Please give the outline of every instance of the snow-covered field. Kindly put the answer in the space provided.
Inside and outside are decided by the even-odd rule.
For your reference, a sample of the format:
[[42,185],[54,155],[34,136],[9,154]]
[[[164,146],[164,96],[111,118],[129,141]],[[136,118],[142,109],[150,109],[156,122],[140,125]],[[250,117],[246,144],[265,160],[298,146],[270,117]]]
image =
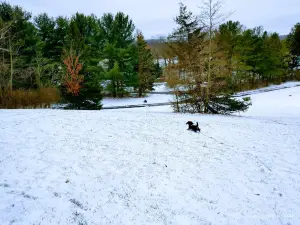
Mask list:
[[[164,82],[162,83],[155,83],[154,88],[154,94],[152,93],[148,94],[146,97],[142,98],[104,98],[102,102],[103,106],[106,107],[116,106],[135,105],[143,105],[143,102],[146,98],[147,102],[145,105],[149,104],[158,103],[168,103],[174,101],[174,99],[173,95],[167,94],[161,94],[165,92],[170,92],[173,90],[166,85],[168,84]],[[279,85],[271,85],[268,87],[263,88],[256,90],[247,91],[238,93],[237,96],[251,95],[263,92],[271,91],[275,90],[279,90],[283,88],[286,88],[300,86],[300,82],[287,82]],[[162,108],[168,108],[166,107],[159,107]],[[149,109],[152,110],[158,110],[156,109]],[[144,110],[146,109],[142,109],[140,110]]]
[[277,90],[283,89],[287,88],[296,87],[300,86],[300,82],[298,81],[290,81],[281,84],[275,85],[271,85],[267,87],[262,88],[254,90],[246,91],[238,93],[237,96],[240,95],[250,95],[257,94],[263,92],[267,92]]
[[167,94],[149,94],[149,95],[143,98],[107,98],[103,99],[102,103],[104,107],[117,106],[136,105],[142,105],[145,103],[142,101],[147,100],[147,104],[160,103],[166,103],[174,101],[173,95]]
[[[144,104],[143,100],[147,100],[147,104],[160,103],[166,103],[174,101],[174,99],[172,95],[168,94],[151,94],[151,93],[146,96],[147,97],[139,98],[104,98],[102,102],[103,106],[106,107],[116,106],[135,105],[142,105]],[[162,83],[156,83],[154,87],[156,89],[152,92],[168,92],[173,90],[169,88],[168,88],[166,83]]]
[[[37,110],[0,110],[0,225],[59,224],[63,225],[142,224],[169,224],[188,225],[193,224],[216,225],[223,224],[238,225],[242,224],[293,225],[300,224],[300,86],[276,91],[252,95],[253,106],[249,111],[238,116],[211,116],[167,113],[171,110],[169,106],[151,108],[93,111]],[[198,121],[202,129],[201,133],[187,132],[185,124],[187,120]]]

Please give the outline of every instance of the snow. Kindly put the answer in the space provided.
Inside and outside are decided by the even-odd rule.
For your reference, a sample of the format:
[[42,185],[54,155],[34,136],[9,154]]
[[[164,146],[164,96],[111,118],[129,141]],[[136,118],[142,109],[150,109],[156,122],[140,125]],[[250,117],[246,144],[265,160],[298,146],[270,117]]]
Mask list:
[[[155,83],[154,86],[154,91],[146,96],[147,97],[139,98],[104,98],[102,102],[104,108],[105,107],[117,106],[134,105],[143,105],[143,102],[146,98],[147,102],[145,105],[149,104],[158,103],[168,103],[174,101],[174,96],[171,94],[165,94],[172,91],[172,89],[168,87],[166,82],[161,82],[163,83]],[[283,83],[279,85],[270,85],[269,87],[263,88],[257,90],[253,90],[242,92],[236,94],[237,97],[241,96],[257,94],[262,92],[266,92],[276,90],[280,90],[280,89],[293,87],[300,86],[300,82],[289,82]],[[170,109],[170,107],[163,107],[166,108]],[[140,109],[144,111],[146,109]],[[156,109],[150,109],[152,111]]]
[[[34,224],[89,225],[112,224],[136,225],[143,224],[200,224],[261,225],[300,224],[300,150],[300,107],[299,103],[300,87],[286,89],[252,95],[253,106],[248,112],[233,116],[212,116],[168,113],[170,106],[155,107],[151,108],[92,111],[42,110],[0,110],[0,225],[29,225]],[[202,130],[199,134],[187,131],[185,123],[189,120],[198,121]]]
[[142,105],[145,103],[142,101],[147,100],[146,106],[147,104],[156,103],[166,103],[174,101],[173,95],[165,94],[149,94],[149,95],[143,98],[107,98],[103,99],[102,103],[104,107],[115,106],[135,105]]
[[114,111],[117,110],[120,112],[137,112],[135,111],[143,112],[147,112],[164,113],[172,113],[173,111],[172,106],[170,105],[166,105],[164,106],[146,107],[130,108],[114,109],[113,109]]
[[[239,93],[242,95],[248,94],[247,95],[259,93],[263,91],[267,91],[276,90],[284,88],[288,88],[298,86],[300,86],[300,82],[298,81],[289,81],[284,83],[276,85],[272,84],[267,87],[258,89],[256,90],[252,90],[241,92]],[[156,89],[152,92],[171,92],[173,89],[169,87],[168,88],[167,82],[163,82],[159,83],[154,83],[154,89]]]
[[[159,94],[156,92],[167,92],[172,90],[167,87],[167,83],[163,82],[164,83],[155,83],[154,86],[155,89],[151,95],[151,93],[144,97],[140,98],[139,97],[133,98],[104,98],[102,102],[103,106],[106,107],[116,106],[135,105],[145,105],[155,103],[167,103],[173,101],[174,99],[173,95],[167,94]],[[142,101],[147,100],[146,104]]]
[[237,96],[241,96],[257,94],[259,93],[272,91],[277,90],[288,88],[300,86],[300,82],[298,81],[290,81],[277,85],[271,85],[267,87],[254,90],[252,90],[241,92],[238,93]]
[[159,83],[154,83],[154,91],[152,92],[170,92],[174,89],[169,88],[166,82],[163,82]]
[[242,115],[249,116],[273,117],[283,118],[284,117],[293,118],[297,118],[296,119],[300,117],[300,87],[294,87],[290,88],[257,94],[250,95],[253,106],[249,108],[249,110]]

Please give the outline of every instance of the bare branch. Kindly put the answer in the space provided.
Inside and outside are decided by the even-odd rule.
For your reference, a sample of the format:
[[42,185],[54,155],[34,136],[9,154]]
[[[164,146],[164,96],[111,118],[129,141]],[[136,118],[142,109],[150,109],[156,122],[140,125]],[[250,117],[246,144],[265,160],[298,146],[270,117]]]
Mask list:
[[201,24],[202,23],[204,27],[212,29],[217,26],[226,21],[233,13],[234,12],[230,12],[226,14],[221,13],[222,6],[226,3],[226,0],[202,0],[202,5],[197,7],[201,9],[201,13],[198,17]]
[[2,25],[4,24],[1,24],[0,33],[0,40],[5,39],[6,37],[6,35],[9,31],[11,27],[11,23],[6,23],[6,25],[5,23],[3,27]]
[[10,50],[6,49],[0,47],[0,51],[1,51],[10,52],[8,51]]

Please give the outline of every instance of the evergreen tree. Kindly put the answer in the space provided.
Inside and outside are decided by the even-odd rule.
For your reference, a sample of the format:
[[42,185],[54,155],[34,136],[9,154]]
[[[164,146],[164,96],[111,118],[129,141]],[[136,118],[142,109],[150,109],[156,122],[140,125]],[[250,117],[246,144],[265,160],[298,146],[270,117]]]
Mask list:
[[290,65],[292,69],[299,69],[300,65],[300,23],[297,23],[292,29],[290,33],[287,38],[287,41],[290,52],[292,56],[292,61]]
[[109,72],[105,77],[109,79],[111,83],[109,87],[113,97],[123,97],[125,93],[125,87],[128,87],[129,85],[134,86],[134,82],[137,74],[134,67],[135,59],[134,49],[133,42],[133,32],[135,27],[131,19],[126,15],[122,13],[118,12],[115,16],[111,14],[104,14],[99,23],[101,32],[103,35],[105,46],[103,50],[102,58],[108,61],[107,63],[108,71],[113,69],[116,62],[119,68],[119,76],[115,77],[109,77]]
[[80,87],[77,94],[71,93],[67,91],[65,85],[61,85],[63,96],[69,103],[68,108],[81,109],[101,109],[102,92],[100,71],[95,70],[95,65],[100,57],[100,52],[96,52],[94,48],[97,48],[96,36],[99,35],[97,28],[97,20],[95,16],[86,16],[82,14],[77,13],[71,18],[70,23],[68,35],[65,46],[65,49],[69,49],[68,54],[64,55],[64,60],[71,58],[73,63],[74,58],[80,58],[82,67],[80,71],[82,75],[83,79],[77,82]]
[[3,62],[9,64],[9,73],[7,82],[7,86],[11,91],[14,86],[18,87],[22,81],[24,76],[24,67],[28,61],[32,57],[34,53],[33,48],[36,31],[34,27],[30,21],[32,15],[18,6],[12,6],[6,2],[0,3],[0,20],[10,26],[5,34],[4,39],[4,49],[7,49],[2,52],[2,58]]
[[114,65],[114,67],[106,73],[106,78],[110,80],[110,82],[107,89],[108,90],[113,93],[114,91],[116,96],[120,96],[125,92],[124,87],[121,86],[121,82],[124,81],[124,77],[122,73],[120,72],[120,68],[118,62],[115,62]]
[[101,103],[102,97],[102,88],[100,85],[101,80],[99,75],[91,73],[87,71],[83,72],[85,74],[81,76],[82,63],[79,62],[79,56],[77,55],[75,50],[70,49],[70,51],[65,54],[66,75],[64,77],[64,82],[61,88],[64,98],[68,104],[65,108],[68,109],[78,109],[98,110],[102,107]]
[[169,38],[169,40],[172,39],[177,41],[180,40],[188,40],[189,36],[190,35],[196,30],[199,28],[198,19],[191,11],[188,11],[187,6],[180,2],[179,5],[179,15],[175,17],[174,21],[178,26],[177,28],[172,34]]
[[151,53],[151,51],[148,47],[143,35],[141,32],[138,32],[137,37],[137,41],[138,61],[138,72],[139,84],[138,88],[140,97],[148,90],[152,90],[153,86],[153,82],[155,81],[155,71],[154,59]]
[[264,41],[264,51],[263,49],[264,60],[261,65],[262,69],[262,79],[269,81],[276,80],[276,79],[280,80],[283,75],[286,71],[287,68],[284,68],[282,62],[284,60],[282,57],[282,53],[281,49],[283,48],[282,43],[277,33],[274,33],[269,36],[266,37]]
[[45,13],[41,14],[40,14],[34,18],[35,26],[36,26],[38,31],[38,35],[40,39],[41,44],[43,47],[42,51],[43,53],[43,57],[45,57],[49,59],[53,59],[54,55],[53,54],[53,50],[55,49],[57,42],[56,44],[54,40],[55,38],[55,29],[56,23],[54,19],[55,18],[51,18]]
[[240,23],[238,22],[228,21],[228,22],[219,26],[219,29],[216,35],[216,41],[219,51],[223,52],[225,63],[225,76],[229,79],[229,83],[231,81],[233,77],[233,73],[236,68],[237,61],[236,58],[238,54],[238,48],[240,39],[242,32],[242,27]]

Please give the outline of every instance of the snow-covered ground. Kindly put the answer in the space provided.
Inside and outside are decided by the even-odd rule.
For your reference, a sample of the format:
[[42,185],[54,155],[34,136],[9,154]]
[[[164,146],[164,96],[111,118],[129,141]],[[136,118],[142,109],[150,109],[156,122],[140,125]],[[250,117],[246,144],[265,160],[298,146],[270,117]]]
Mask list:
[[147,104],[160,103],[166,103],[174,101],[173,95],[167,94],[149,94],[149,95],[143,98],[107,98],[103,99],[102,103],[104,107],[116,106],[135,105],[142,105],[145,103],[142,101],[147,100]]
[[[143,105],[143,102],[146,98],[147,102],[145,105],[149,104],[160,103],[168,103],[174,101],[174,96],[169,94],[161,94],[164,92],[170,92],[173,90],[172,89],[168,87],[166,82],[162,82],[164,83],[156,83],[154,84],[154,88],[155,90],[153,92],[158,94],[148,94],[146,97],[142,98],[104,98],[102,102],[103,106],[106,107],[116,106],[135,105]],[[238,93],[237,96],[253,95],[254,94],[275,90],[280,90],[278,89],[300,86],[300,82],[287,82],[279,85],[270,85],[269,87],[263,88],[256,90],[247,91]],[[156,109],[149,109],[152,110],[158,110]],[[161,107],[164,108],[168,108],[166,107]],[[144,110],[146,109],[142,109],[140,110]]]
[[257,94],[263,92],[267,92],[277,90],[283,89],[287,88],[296,87],[300,86],[300,82],[298,81],[291,81],[276,85],[271,85],[267,87],[262,88],[254,90],[252,90],[241,92],[238,93],[237,96],[239,95],[243,96],[244,95],[250,95]]
[[[291,225],[300,224],[300,87],[294,87],[289,89],[252,95],[253,106],[249,111],[238,116],[210,116],[169,113],[169,106],[151,108],[93,111],[40,110],[0,110],[0,225],[28,225],[35,224],[48,225],[57,224],[66,225],[137,224],[176,224],[180,225],[201,224],[224,224],[237,225],[244,224]],[[187,131],[185,124],[187,120],[198,121],[202,129],[200,134]]]
[[[269,117],[275,117],[296,119],[297,120],[300,116],[300,86],[296,87],[278,90],[270,92],[266,92],[257,94],[250,95],[253,106],[249,108],[249,110],[242,115],[246,116]],[[300,127],[299,130],[300,132]]]
[[166,82],[163,82],[159,83],[154,83],[154,91],[152,92],[169,92],[173,91],[173,89],[168,87],[167,83]]
[[[135,105],[142,105],[144,104],[143,100],[147,100],[147,104],[158,103],[165,103],[169,102],[174,101],[174,99],[172,95],[166,94],[153,94],[149,93],[146,97],[141,98],[135,97],[137,98],[104,98],[102,102],[103,106],[106,107],[116,106]],[[164,83],[155,83],[154,85],[154,89],[156,89],[152,92],[169,92],[173,90],[169,88],[168,89],[167,83],[163,82]]]
[[[279,89],[292,87],[299,86],[300,86],[300,82],[298,81],[289,81],[284,83],[276,85],[273,84],[267,87],[258,89],[257,90],[253,90],[242,92],[240,93],[243,94],[252,94],[259,93],[263,90],[266,91],[275,90]],[[152,92],[170,92],[174,89],[168,87],[168,86],[166,82],[163,82],[159,83],[154,83],[154,89],[156,89]]]

